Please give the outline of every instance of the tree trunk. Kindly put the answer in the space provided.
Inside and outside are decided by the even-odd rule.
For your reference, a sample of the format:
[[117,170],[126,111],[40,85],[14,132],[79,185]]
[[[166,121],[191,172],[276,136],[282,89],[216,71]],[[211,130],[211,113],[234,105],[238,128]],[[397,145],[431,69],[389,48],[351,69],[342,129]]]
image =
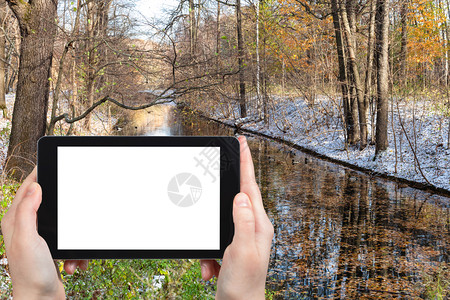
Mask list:
[[333,22],[335,34],[337,55],[338,55],[339,77],[339,84],[341,88],[344,114],[345,125],[346,133],[346,143],[353,143],[354,137],[354,121],[352,117],[349,103],[348,90],[346,68],[345,59],[345,55],[341,32],[341,26],[340,21],[339,10],[337,0],[332,0],[331,2]]
[[20,180],[31,172],[36,162],[36,154],[37,140],[46,133],[46,119],[49,95],[49,79],[51,75],[51,67],[54,39],[56,31],[56,26],[55,22],[57,9],[57,0],[37,0],[30,2],[15,0],[7,0],[18,21],[21,35],[20,61],[16,97],[12,120],[12,126],[5,169],[5,171],[16,179]]
[[[450,28],[448,22],[449,21],[445,22],[445,31],[446,43],[445,60],[446,68],[445,81],[446,87],[448,90],[449,80],[450,79],[449,76],[450,76],[449,69],[450,49]],[[448,0],[446,0],[445,2],[446,12],[447,10],[447,16],[450,12],[450,4]]]
[[[97,57],[95,35],[95,23],[99,20],[96,20],[96,11],[98,4],[92,0],[91,2],[87,2],[87,13],[86,24],[88,40],[86,42],[86,53],[88,56],[88,61],[85,81],[86,83],[86,93],[85,106],[90,108],[93,104],[94,100],[94,92],[95,68],[97,64]],[[86,116],[84,122],[84,126],[89,132],[90,128],[91,118],[91,114]]]
[[[357,114],[359,118],[359,132],[360,148],[362,149],[366,147],[367,143],[367,118],[365,113],[366,111],[364,101],[363,91],[356,59],[356,54],[355,29],[351,29],[356,27],[355,20],[355,10],[353,0],[348,0],[347,8],[341,3],[340,8],[342,23],[345,34],[344,35],[348,52],[349,73],[351,74],[352,83],[357,104]],[[350,11],[347,15],[347,9]]]
[[245,93],[246,93],[245,88],[245,82],[243,58],[243,48],[242,27],[241,4],[240,0],[236,0],[236,7],[237,27],[236,25],[237,31],[238,53],[239,78],[239,89],[240,115],[242,119],[247,116],[246,104]]
[[220,67],[219,61],[220,59],[220,23],[220,13],[221,11],[220,2],[217,2],[217,14],[216,33],[216,49],[215,53],[216,57],[216,63],[215,61],[216,67],[216,72],[219,79],[220,77],[219,73]]
[[376,25],[377,23],[376,38],[377,70],[377,112],[376,135],[376,155],[380,152],[386,150],[388,146],[388,91],[389,85],[388,76],[389,60],[388,62],[389,14],[389,0],[377,0],[377,4]]
[[[96,18],[96,23],[94,29],[94,37],[96,41],[95,44],[97,56],[97,65],[104,65],[105,61],[107,60],[109,48],[105,46],[105,42],[104,42],[108,35],[109,14],[111,6],[112,0],[103,0],[97,1]],[[95,81],[95,86],[99,91],[103,87],[108,80],[108,74],[106,71],[105,74],[101,76],[97,76],[95,73],[96,80]]]
[[197,36],[197,32],[195,12],[194,0],[189,0],[189,27],[190,39],[189,41],[191,58],[195,55],[195,49]]
[[[101,47],[103,40],[107,35],[108,15],[112,0],[100,0],[98,1],[92,1],[88,3],[88,17],[87,22],[88,34],[87,49],[86,51],[88,55],[88,63],[86,75],[86,79],[87,107],[91,107],[94,103],[96,87],[100,90],[100,86],[103,84],[103,80],[95,81],[98,79],[97,68],[99,66],[106,55],[106,50]],[[90,114],[85,117],[85,126],[87,130],[90,130],[90,124],[91,116]]]
[[55,122],[54,118],[56,114],[57,109],[59,100],[59,97],[61,90],[62,79],[63,75],[65,58],[70,48],[70,44],[66,44],[60,59],[59,61],[59,65],[56,83],[54,88],[53,95],[53,101],[52,105],[50,121],[47,128],[47,135],[53,135],[54,133],[55,126]]
[[399,82],[402,86],[405,82],[406,78],[406,67],[407,45],[407,15],[408,1],[404,0],[403,1],[401,7],[400,13],[401,23],[401,45],[400,54],[399,61],[400,59],[399,66]]
[[[364,98],[365,114],[366,116],[369,106],[369,97],[371,96],[372,78],[372,74],[374,55],[374,47],[375,25],[376,1],[377,0],[370,0],[370,17],[368,35],[368,46],[366,73],[365,77],[364,94]],[[374,129],[372,127],[371,138],[371,142],[375,141]]]
[[[256,88],[257,104],[257,108],[258,118],[262,118],[261,92],[260,94],[260,73],[261,67],[260,68],[259,42],[259,34],[260,12],[260,0],[257,0],[256,5],[256,58],[257,69],[256,76]],[[284,69],[283,67],[283,71],[284,73]],[[283,66],[284,68],[284,63]]]
[[262,95],[263,113],[264,125],[268,127],[270,125],[269,106],[269,102],[268,104],[269,99],[267,91],[267,78],[266,74],[267,70],[267,59],[266,50],[267,38],[265,29],[263,26],[262,35],[263,33],[262,46],[262,56],[261,54],[262,62],[261,80],[262,86]]
[[[7,109],[5,96],[6,92],[6,68],[7,66],[5,62],[7,61],[6,54],[6,49],[5,51],[6,43],[5,30],[3,30],[0,35],[0,109],[2,110],[4,119],[8,117],[7,113]],[[0,0],[0,20],[1,24],[5,24],[5,20],[7,13],[7,5],[6,0]]]
[[[76,106],[78,102],[78,84],[77,67],[76,69],[77,61],[77,57],[80,57],[79,53],[80,51],[79,47],[79,43],[74,42],[73,53],[73,58],[71,66],[71,71],[72,85],[71,83],[72,92],[70,101],[70,105],[72,113],[73,118],[76,114]],[[76,37],[79,35],[80,19],[81,4],[82,0],[77,0],[77,15],[75,19],[73,30],[73,36]],[[66,135],[71,135],[74,130],[74,123],[71,123],[68,131]]]

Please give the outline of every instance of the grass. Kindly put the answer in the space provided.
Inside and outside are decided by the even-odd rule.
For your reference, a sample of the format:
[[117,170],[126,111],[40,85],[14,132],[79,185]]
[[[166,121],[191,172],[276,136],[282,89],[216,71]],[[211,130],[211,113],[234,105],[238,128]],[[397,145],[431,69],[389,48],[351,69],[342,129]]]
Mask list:
[[[3,180],[1,189],[0,212],[0,221],[1,221],[9,206],[13,199],[20,184],[14,181],[8,180]],[[12,287],[10,279],[8,275],[7,266],[0,264],[0,299],[5,299],[10,298],[11,292]],[[6,258],[4,242],[2,234],[0,234],[0,259]]]
[[[62,273],[68,299],[94,299],[98,298],[107,299],[214,299],[215,287],[212,281],[206,283],[201,280],[200,266],[198,260],[92,260],[87,271],[76,271],[74,275],[70,276],[63,272]],[[154,276],[163,276],[161,283],[161,287],[158,286]],[[59,266],[62,268],[62,261]]]
[[[5,180],[2,185],[1,189],[0,212],[0,219],[1,221],[3,217],[6,212],[16,193],[20,185],[21,184],[11,180]],[[0,235],[0,258],[3,258],[5,256],[5,252],[3,239],[3,235]]]
[[436,270],[430,273],[424,272],[423,277],[423,283],[425,287],[424,298],[432,300],[442,300],[450,298],[450,270],[443,265]]

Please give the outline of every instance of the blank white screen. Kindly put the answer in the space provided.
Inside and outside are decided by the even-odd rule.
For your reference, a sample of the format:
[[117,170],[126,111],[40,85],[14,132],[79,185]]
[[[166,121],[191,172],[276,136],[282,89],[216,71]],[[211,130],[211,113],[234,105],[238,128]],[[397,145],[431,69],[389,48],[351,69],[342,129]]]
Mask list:
[[[72,249],[128,249],[133,250],[170,249],[179,250],[186,249],[220,250],[220,154],[220,147],[83,147],[61,146],[57,148],[58,183],[57,235],[58,241],[57,246],[59,250]],[[168,190],[170,181],[179,173],[193,174],[201,182],[201,195],[196,203],[187,207],[180,207],[170,200]],[[178,194],[188,194],[193,191],[188,184],[181,185]],[[199,189],[195,189],[197,198]]]

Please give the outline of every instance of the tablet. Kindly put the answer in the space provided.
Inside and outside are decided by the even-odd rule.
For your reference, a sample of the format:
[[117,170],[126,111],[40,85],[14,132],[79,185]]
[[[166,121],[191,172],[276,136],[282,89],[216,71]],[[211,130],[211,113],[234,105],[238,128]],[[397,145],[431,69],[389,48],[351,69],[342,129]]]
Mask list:
[[38,213],[38,231],[47,243],[54,259],[135,258],[222,258],[225,249],[231,242],[234,231],[232,219],[232,205],[234,197],[240,190],[239,151],[239,141],[233,137],[149,137],[145,136],[125,137],[106,136],[102,137],[62,137],[50,136],[41,138],[38,142],[37,182],[42,186],[43,197]]

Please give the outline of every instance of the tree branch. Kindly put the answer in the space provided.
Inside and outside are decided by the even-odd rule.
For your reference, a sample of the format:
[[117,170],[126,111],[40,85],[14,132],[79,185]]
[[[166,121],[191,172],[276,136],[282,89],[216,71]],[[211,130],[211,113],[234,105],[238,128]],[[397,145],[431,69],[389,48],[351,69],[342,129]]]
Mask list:
[[97,107],[102,104],[108,101],[122,108],[132,110],[140,110],[145,109],[152,106],[160,104],[169,103],[173,101],[172,95],[168,95],[164,101],[158,101],[159,99],[141,106],[129,106],[122,103],[108,96],[102,98],[87,109],[80,115],[71,119],[67,113],[62,114],[53,118],[51,122],[55,123],[63,119],[68,123],[73,123],[78,121],[86,117],[90,113]]
[[410,147],[413,153],[414,160],[416,161],[419,171],[421,175],[428,185],[429,184],[430,186],[434,186],[427,178],[423,172],[416,152],[414,147],[411,141],[403,124],[403,123],[400,112],[398,102],[397,103],[397,111],[400,125],[401,125],[402,130],[404,133]]
[[331,12],[324,14],[318,14],[311,9],[310,5],[300,0],[296,0],[296,2],[300,4],[305,10],[307,13],[320,20],[324,20],[329,16],[331,15]]
[[21,0],[6,0],[8,3],[11,10],[12,10],[19,21],[19,24],[22,23],[25,17],[26,13],[29,9],[30,8],[30,4],[28,2]]

